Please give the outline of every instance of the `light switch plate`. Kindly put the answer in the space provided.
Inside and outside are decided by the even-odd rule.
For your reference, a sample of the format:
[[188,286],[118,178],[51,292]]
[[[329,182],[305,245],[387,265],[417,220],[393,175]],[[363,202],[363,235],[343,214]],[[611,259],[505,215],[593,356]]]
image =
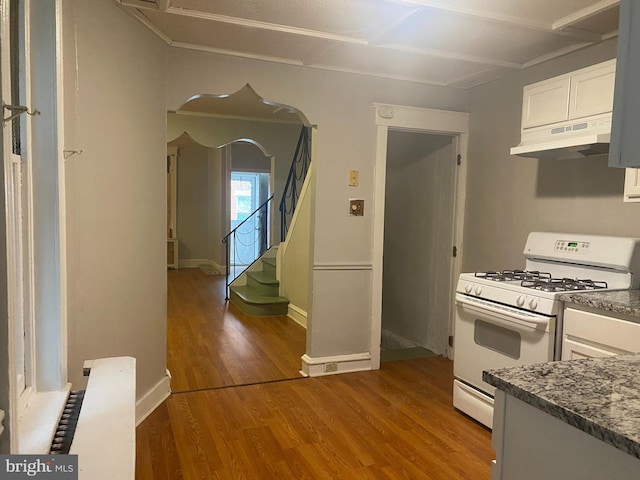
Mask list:
[[350,170],[349,173],[349,186],[358,186],[359,180],[359,171],[357,170]]

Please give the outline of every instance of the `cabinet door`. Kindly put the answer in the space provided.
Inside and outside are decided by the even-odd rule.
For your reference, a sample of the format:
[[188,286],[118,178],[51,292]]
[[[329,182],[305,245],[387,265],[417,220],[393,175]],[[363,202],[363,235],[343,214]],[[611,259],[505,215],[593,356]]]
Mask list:
[[594,358],[612,356],[618,353],[616,353],[572,340],[565,337],[562,348],[562,360],[571,360],[587,358]]
[[578,119],[587,116],[609,112],[613,109],[613,104],[615,77],[615,60],[606,63],[596,68],[583,70],[583,72],[571,77],[569,113],[569,119]]
[[625,174],[624,201],[627,202],[640,202],[640,168],[627,168]]
[[640,167],[640,110],[640,3],[636,0],[621,0],[617,54],[617,60],[614,101],[611,140],[609,159],[609,166],[618,167]]
[[527,86],[523,88],[523,100],[522,129],[568,120],[569,99],[570,77],[564,77],[557,79],[552,79]]

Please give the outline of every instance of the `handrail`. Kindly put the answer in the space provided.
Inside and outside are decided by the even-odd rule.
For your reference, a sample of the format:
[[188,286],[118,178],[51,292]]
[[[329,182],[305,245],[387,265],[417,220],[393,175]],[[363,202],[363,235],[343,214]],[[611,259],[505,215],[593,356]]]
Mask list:
[[[293,216],[299,195],[297,181],[303,182],[307,174],[311,159],[310,138],[310,128],[303,126],[300,133],[291,165],[283,193],[279,208],[281,216],[281,241],[285,241],[288,228],[287,222],[287,218]],[[287,199],[291,203],[287,206]]]
[[[258,239],[261,243],[260,256],[270,247],[269,242],[268,227],[269,223],[268,206],[275,196],[272,194],[269,198],[258,207],[246,218],[226,235],[223,237],[222,241],[226,246],[225,250],[226,264],[226,277],[225,300],[229,300],[229,291],[231,268],[231,246],[229,240],[233,235],[234,243],[234,249],[237,249],[237,235],[238,229],[244,225],[249,220],[253,217],[258,215],[261,210],[265,210],[266,215],[259,219],[259,234]],[[246,266],[242,271],[236,274],[236,265],[234,262],[234,279],[246,271],[250,265]],[[235,258],[236,252],[233,253]]]

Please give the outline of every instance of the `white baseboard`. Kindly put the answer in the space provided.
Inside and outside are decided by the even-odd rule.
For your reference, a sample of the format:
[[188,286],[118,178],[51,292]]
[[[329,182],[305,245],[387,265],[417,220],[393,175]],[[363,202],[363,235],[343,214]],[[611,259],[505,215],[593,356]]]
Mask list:
[[140,398],[136,401],[136,427],[143,421],[165,400],[171,395],[171,385],[170,387],[171,376],[169,370],[166,370],[166,374],[159,382]]
[[225,270],[224,266],[219,264],[213,260],[207,259],[179,259],[179,268],[197,268],[201,265],[209,265],[223,274],[224,274]]
[[307,312],[294,305],[290,303],[288,306],[288,311],[287,316],[306,329],[307,327]]
[[312,358],[306,354],[302,356],[302,367],[301,374],[305,376],[312,377],[329,375],[350,372],[371,370],[371,357],[370,353],[362,353],[360,354],[339,355],[333,356]]

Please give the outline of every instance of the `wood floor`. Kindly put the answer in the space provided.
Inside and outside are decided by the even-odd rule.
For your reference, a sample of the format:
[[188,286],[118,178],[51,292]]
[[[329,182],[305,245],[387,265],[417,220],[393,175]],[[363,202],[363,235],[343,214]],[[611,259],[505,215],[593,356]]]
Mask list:
[[254,317],[245,315],[234,306],[224,301],[224,276],[207,276],[198,269],[191,269],[169,270],[168,275],[168,330],[167,334],[168,366],[172,376],[171,385],[174,392],[256,383],[300,377],[301,357],[305,352],[306,330],[286,316],[270,317]]
[[137,430],[137,479],[249,479],[253,480],[282,479],[397,479],[488,480],[494,452],[490,449],[490,432],[452,408],[452,363],[441,356],[383,363],[381,370],[314,378],[305,378],[248,386],[225,388],[171,395]]
[[452,405],[452,362],[441,357],[422,358],[385,362],[380,370],[313,378],[299,377],[300,357],[304,352],[304,329],[285,317],[265,318],[247,317],[224,303],[224,279],[206,276],[196,269],[169,271],[169,314],[168,345],[173,394],[137,428],[136,479],[155,479],[243,479],[250,480],[313,479],[371,479],[490,480],[490,462],[494,457],[488,430],[455,410]]

